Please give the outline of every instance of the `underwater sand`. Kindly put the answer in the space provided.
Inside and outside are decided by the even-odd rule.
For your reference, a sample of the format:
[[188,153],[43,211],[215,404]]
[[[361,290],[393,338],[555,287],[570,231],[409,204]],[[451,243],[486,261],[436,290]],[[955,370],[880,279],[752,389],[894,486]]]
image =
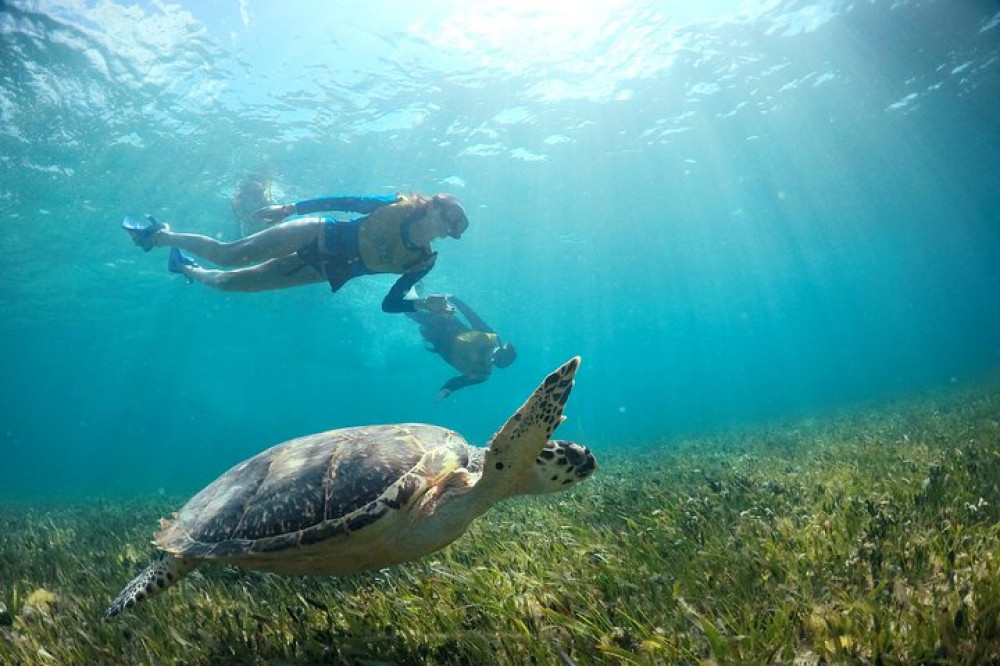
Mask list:
[[600,473],[571,492],[505,503],[484,516],[452,547],[416,563],[349,578],[288,578],[207,565],[174,588],[109,623],[101,619],[105,607],[154,552],[148,542],[159,518],[177,509],[187,497],[156,496],[117,501],[0,505],[0,664],[414,664],[931,663],[980,664],[1000,661],[1000,564],[997,559],[1000,507],[1000,390],[993,389],[842,415],[682,442],[644,444],[642,453],[602,456]]

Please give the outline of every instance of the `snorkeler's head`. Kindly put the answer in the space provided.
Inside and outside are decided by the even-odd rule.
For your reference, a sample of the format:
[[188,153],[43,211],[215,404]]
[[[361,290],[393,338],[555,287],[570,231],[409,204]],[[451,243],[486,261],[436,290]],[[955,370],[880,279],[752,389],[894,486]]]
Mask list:
[[493,360],[493,364],[500,368],[505,368],[511,365],[517,358],[517,352],[515,347],[510,343],[505,343],[498,348],[494,353]]
[[442,194],[438,194],[433,197],[432,204],[437,210],[443,222],[445,223],[447,235],[458,240],[470,224],[463,208],[456,198],[450,195]]
[[237,218],[241,219],[250,217],[257,210],[272,203],[271,182],[267,177],[260,175],[251,175],[239,183],[231,200],[232,209]]

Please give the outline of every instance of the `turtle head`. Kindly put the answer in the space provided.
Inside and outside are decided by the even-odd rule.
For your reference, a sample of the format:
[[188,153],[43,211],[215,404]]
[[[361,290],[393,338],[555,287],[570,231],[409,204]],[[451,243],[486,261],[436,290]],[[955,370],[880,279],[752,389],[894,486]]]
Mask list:
[[512,494],[516,495],[527,494],[545,494],[569,488],[592,475],[599,468],[596,460],[589,448],[568,440],[549,440],[536,459],[530,471],[515,487]]

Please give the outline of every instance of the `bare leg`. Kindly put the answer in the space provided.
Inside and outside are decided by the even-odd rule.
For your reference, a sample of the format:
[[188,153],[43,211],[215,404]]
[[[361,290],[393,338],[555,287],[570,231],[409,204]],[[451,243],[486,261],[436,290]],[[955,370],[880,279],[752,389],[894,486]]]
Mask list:
[[219,290],[231,292],[253,292],[280,289],[322,282],[326,279],[321,273],[305,263],[295,253],[285,257],[269,260],[254,266],[227,271],[208,269],[195,266],[183,266],[183,274],[191,279]]
[[236,241],[227,243],[199,234],[177,233],[165,228],[156,233],[154,240],[155,246],[172,246],[191,253],[219,266],[226,267],[248,266],[291,255],[321,235],[324,223],[321,218],[308,217],[296,219],[273,226]]

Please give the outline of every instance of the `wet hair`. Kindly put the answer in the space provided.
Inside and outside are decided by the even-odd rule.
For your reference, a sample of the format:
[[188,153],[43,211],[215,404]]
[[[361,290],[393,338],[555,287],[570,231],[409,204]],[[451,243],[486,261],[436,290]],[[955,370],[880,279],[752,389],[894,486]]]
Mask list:
[[512,364],[516,360],[517,354],[516,348],[510,343],[505,343],[498,348],[494,354],[493,359],[493,364],[500,368],[505,368]]
[[231,199],[231,206],[235,217],[240,220],[249,219],[256,210],[273,202],[271,195],[271,180],[265,176],[257,174],[252,174],[239,183]]

